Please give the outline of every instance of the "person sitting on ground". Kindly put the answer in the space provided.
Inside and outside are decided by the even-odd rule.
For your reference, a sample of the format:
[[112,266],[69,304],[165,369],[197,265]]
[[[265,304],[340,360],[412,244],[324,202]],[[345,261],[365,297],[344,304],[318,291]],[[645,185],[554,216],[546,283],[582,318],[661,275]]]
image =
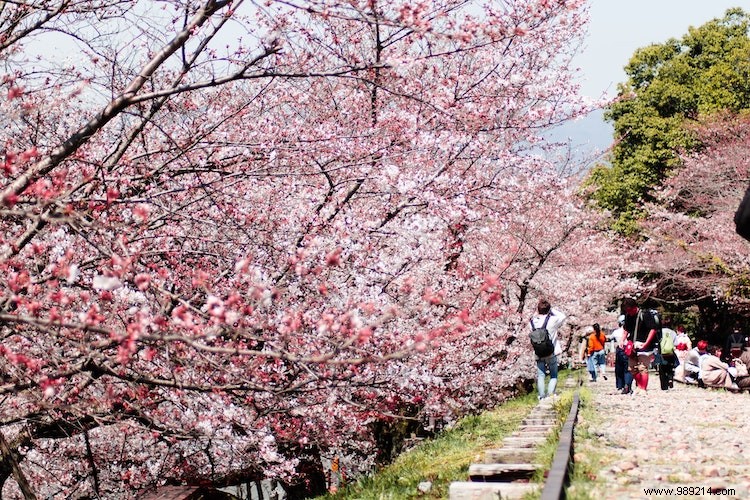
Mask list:
[[679,325],[674,329],[677,333],[674,346],[676,355],[680,363],[684,363],[688,353],[692,348],[692,342],[690,338],[687,334],[683,325]]
[[717,345],[712,346],[708,345],[710,346],[707,349],[708,353],[717,357],[721,359],[723,359],[724,355],[723,349],[722,347]]
[[[700,374],[701,358],[706,355],[706,351],[708,344],[706,340],[699,340],[695,347],[689,351],[684,363],[680,366],[684,368],[684,372],[683,379],[685,383],[692,384],[698,384],[700,379]],[[676,373],[675,378],[678,378]]]
[[737,386],[734,382],[734,376],[731,372],[729,365],[720,360],[721,352],[721,348],[717,346],[712,345],[707,347],[707,354],[701,359],[700,374],[700,378],[706,387],[722,387],[736,390]]
[[[739,359],[735,360],[735,367],[737,371],[735,381],[739,389],[744,390],[750,389],[750,372],[747,371],[750,367],[750,348],[745,348],[741,354]],[[739,366],[741,362],[741,366]]]

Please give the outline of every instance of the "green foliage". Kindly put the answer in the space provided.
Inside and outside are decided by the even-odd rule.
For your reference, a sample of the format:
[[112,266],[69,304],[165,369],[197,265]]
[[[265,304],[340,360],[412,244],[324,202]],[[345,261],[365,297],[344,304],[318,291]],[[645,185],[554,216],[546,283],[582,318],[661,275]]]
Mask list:
[[725,110],[736,112],[750,108],[750,39],[748,32],[750,17],[742,9],[729,9],[723,18],[713,20],[697,28],[690,28],[681,40],[671,39],[666,42],[638,49],[625,67],[628,80],[618,86],[618,99],[609,106],[605,118],[613,123],[616,140],[610,165],[599,165],[592,170],[585,184],[592,189],[592,197],[601,208],[611,211],[615,218],[614,226],[622,233],[632,233],[637,226],[637,220],[644,215],[642,204],[650,200],[653,187],[659,185],[679,163],[679,154],[701,146],[691,131],[691,124],[704,117]]
[[743,271],[736,273],[733,277],[727,288],[727,295],[731,297],[742,298],[750,298],[750,274],[745,269]]

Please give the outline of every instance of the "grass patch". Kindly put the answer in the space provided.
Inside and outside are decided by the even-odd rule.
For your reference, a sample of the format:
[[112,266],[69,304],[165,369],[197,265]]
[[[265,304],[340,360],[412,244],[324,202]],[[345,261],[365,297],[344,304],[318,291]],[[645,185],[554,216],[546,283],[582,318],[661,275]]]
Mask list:
[[[402,454],[391,464],[347,486],[336,493],[318,497],[319,500],[398,500],[418,498],[423,499],[447,499],[450,482],[467,480],[468,467],[472,463],[479,461],[484,451],[501,445],[502,439],[513,433],[519,426],[521,422],[537,404],[536,392],[506,402],[494,410],[462,418],[454,427]],[[553,436],[540,449],[540,459],[548,468],[552,461],[556,447],[557,436]],[[572,399],[572,392],[565,390],[557,406],[561,421],[566,418]],[[428,494],[418,491],[418,484],[425,481],[431,482],[432,486]],[[560,388],[569,374],[563,371],[559,376]],[[540,472],[537,481],[543,481],[543,473]]]

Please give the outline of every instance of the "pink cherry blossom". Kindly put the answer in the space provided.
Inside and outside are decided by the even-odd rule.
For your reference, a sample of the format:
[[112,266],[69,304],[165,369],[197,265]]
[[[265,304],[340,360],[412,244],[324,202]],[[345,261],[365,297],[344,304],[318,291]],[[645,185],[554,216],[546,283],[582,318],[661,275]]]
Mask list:
[[[0,100],[4,121],[0,236],[3,334],[0,343],[3,407],[0,432],[22,458],[19,468],[36,496],[132,498],[144,489],[168,482],[221,484],[277,477],[291,488],[323,474],[322,464],[336,457],[352,476],[367,472],[387,457],[376,439],[398,418],[415,425],[447,420],[501,403],[534,374],[533,356],[524,336],[536,299],[545,296],[571,315],[566,340],[587,323],[613,321],[612,298],[632,286],[622,255],[578,196],[577,166],[565,162],[566,145],[548,140],[548,129],[591,110],[579,95],[571,60],[585,32],[586,10],[584,3],[525,0],[513,2],[393,2],[309,0],[294,4],[269,0],[264,7],[215,1],[117,2],[98,0],[54,11],[26,5],[5,7],[3,66],[8,99]],[[64,59],[52,52],[33,60],[31,48],[56,46],[57,36],[75,42]],[[26,495],[10,476],[1,485],[4,498]]]

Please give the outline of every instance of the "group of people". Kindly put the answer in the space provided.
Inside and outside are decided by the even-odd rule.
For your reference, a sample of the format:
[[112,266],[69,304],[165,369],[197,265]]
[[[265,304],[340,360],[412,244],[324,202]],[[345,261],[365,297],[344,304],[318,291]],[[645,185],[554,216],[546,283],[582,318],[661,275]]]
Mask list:
[[[659,377],[660,388],[665,391],[673,387],[674,380],[703,386],[739,389],[750,389],[750,338],[737,331],[728,337],[724,347],[710,345],[704,340],[698,341],[694,347],[683,326],[672,329],[668,320],[662,320],[656,311],[641,308],[633,298],[624,298],[621,302],[621,315],[618,321],[618,328],[607,334],[598,324],[594,324],[585,342],[585,361],[592,382],[600,378],[607,379],[606,345],[614,341],[614,372],[616,389],[622,394],[632,394],[634,390],[646,391],[649,384],[649,368],[654,367]],[[543,298],[537,305],[537,312],[531,319],[531,329],[546,328],[552,343],[551,352],[537,353],[537,387],[539,400],[554,395],[557,383],[558,357],[563,353],[558,333],[567,316],[561,311],[553,307]]]
[[721,387],[729,389],[750,389],[750,375],[747,370],[750,365],[750,339],[736,331],[728,339],[725,347],[710,345],[704,340],[699,340],[694,347],[687,351],[682,351],[677,354],[681,364],[675,372],[675,379],[690,384],[711,387]]
[[[624,298],[621,303],[621,315],[618,322],[618,328],[611,333],[609,338],[615,342],[615,384],[618,391],[623,394],[630,394],[634,392],[633,381],[636,389],[647,390],[649,383],[649,367],[656,366],[659,377],[661,390],[667,390],[673,386],[675,368],[678,364],[676,354],[662,352],[660,345],[663,331],[661,321],[655,311],[640,308],[633,298]],[[682,341],[677,339],[677,332],[674,331],[673,346]],[[598,325],[594,325],[595,330],[590,337],[595,335]],[[589,341],[589,347],[593,342]],[[592,363],[588,363],[590,368]]]
[[661,321],[655,311],[640,308],[633,298],[624,298],[621,303],[621,315],[618,321],[618,327],[607,335],[597,323],[591,327],[590,332],[583,341],[580,356],[585,362],[591,381],[595,382],[600,378],[608,380],[606,373],[607,361],[607,344],[614,343],[614,372],[616,389],[623,394],[633,393],[633,381],[638,389],[647,390],[649,382],[649,367],[656,366],[659,376],[661,389],[667,390],[673,386],[674,370],[679,363],[674,353],[666,354],[662,352],[659,345],[662,338],[661,331],[674,333],[673,342],[676,349],[686,349],[685,341],[691,342],[682,328],[677,331],[662,327]]

